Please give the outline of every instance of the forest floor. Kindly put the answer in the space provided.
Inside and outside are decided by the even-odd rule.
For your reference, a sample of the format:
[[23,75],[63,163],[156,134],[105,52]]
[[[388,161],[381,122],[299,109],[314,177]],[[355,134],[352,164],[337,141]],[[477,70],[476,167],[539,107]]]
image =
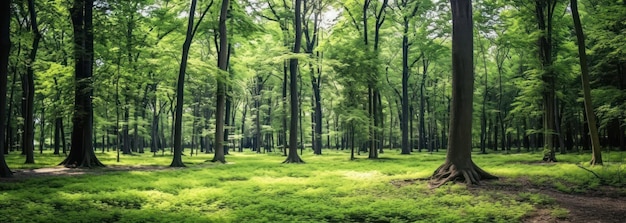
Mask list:
[[512,195],[517,195],[524,192],[528,193],[543,194],[553,199],[553,203],[567,210],[564,214],[555,216],[554,209],[550,204],[536,205],[536,210],[522,220],[523,222],[536,223],[552,222],[559,223],[615,223],[624,222],[626,218],[626,192],[615,187],[609,186],[600,186],[594,190],[567,193],[560,191],[549,185],[540,185],[533,183],[526,177],[509,179],[501,179],[497,181],[488,181],[480,186],[469,187],[471,191],[484,190],[488,190],[506,193]]
[[[478,185],[468,187],[469,190],[476,194],[480,192],[504,193],[522,200],[526,199],[519,196],[520,193],[529,193],[546,195],[551,201],[536,205],[536,210],[529,214],[522,221],[528,223],[618,223],[625,222],[626,216],[626,193],[623,189],[611,186],[600,186],[594,190],[579,192],[566,193],[558,190],[552,186],[533,183],[528,177],[521,177],[517,178],[501,178],[498,180],[485,181]],[[423,181],[423,179],[411,179],[413,180],[394,181],[393,184],[400,187]],[[555,215],[555,209],[554,204],[567,211]]]
[[[626,222],[626,174],[626,153],[607,154],[607,165],[592,167],[585,163],[590,155],[584,153],[563,155],[558,163],[537,162],[537,154],[476,154],[473,159],[492,174],[500,176],[500,180],[483,181],[481,185],[447,184],[437,189],[429,188],[427,179],[445,158],[445,153],[421,154],[406,156],[388,153],[377,161],[360,157],[355,160],[348,160],[348,153],[328,150],[324,156],[304,154],[307,165],[286,165],[281,163],[285,158],[279,154],[234,153],[228,156],[228,165],[206,162],[208,155],[185,157],[186,168],[168,168],[172,157],[143,154],[122,157],[121,162],[117,162],[113,153],[98,154],[100,160],[108,167],[87,169],[56,166],[65,157],[45,154],[39,157],[36,164],[23,164],[23,157],[16,154],[9,155],[8,160],[15,174],[12,178],[0,178],[0,208],[15,214],[8,216],[0,216],[0,222],[56,222],[78,221],[105,222],[361,222],[514,222],[599,223]],[[58,219],[60,212],[67,213]]]
[[[563,215],[554,215],[554,208],[549,205],[538,205],[536,210],[522,220],[523,222],[532,223],[545,223],[549,222],[556,223],[616,223],[623,222],[626,217],[626,192],[615,187],[609,186],[600,186],[594,190],[579,192],[565,193],[554,188],[548,185],[539,185],[533,182],[526,177],[521,177],[517,178],[507,178],[494,181],[486,181],[482,185],[467,187],[471,192],[486,191],[505,193],[515,197],[520,193],[532,193],[545,195],[552,199],[554,204],[567,210]],[[172,170],[165,166],[145,166],[141,165],[127,166],[117,165],[105,168],[87,169],[76,168],[52,167],[33,169],[19,169],[15,171],[15,177],[6,179],[2,179],[2,181],[17,181],[31,179],[34,177],[48,177],[52,176],[67,177],[86,174],[101,174],[120,171],[153,171]],[[415,183],[412,179],[403,183]]]

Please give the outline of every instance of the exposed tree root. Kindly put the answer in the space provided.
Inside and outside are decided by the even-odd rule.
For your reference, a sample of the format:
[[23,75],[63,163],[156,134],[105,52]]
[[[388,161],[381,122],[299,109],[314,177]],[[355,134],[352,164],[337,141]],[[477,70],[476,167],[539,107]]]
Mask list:
[[219,159],[213,158],[215,159],[210,160],[210,162],[215,162],[213,163],[218,162],[219,162],[223,164],[227,163],[225,159]]
[[441,186],[448,182],[460,181],[464,181],[467,185],[476,184],[480,184],[480,180],[497,179],[499,178],[486,172],[480,168],[470,161],[472,165],[468,168],[459,168],[455,165],[450,162],[446,162],[436,170],[430,180],[429,186],[432,188],[436,188]]
[[186,167],[186,165],[181,161],[176,160],[178,161],[173,161],[170,165],[170,167],[175,167],[173,168],[182,167]]
[[295,157],[293,157],[289,156],[286,160],[281,163],[285,163],[283,164],[291,163],[303,164],[305,163],[299,156]]
[[63,165],[64,167],[71,168],[88,168],[103,167],[107,167],[102,163],[92,154],[87,154],[82,160],[76,157],[72,157],[70,156],[60,163],[59,165]]
[[597,159],[594,157],[593,156],[590,162],[590,165],[594,166],[595,165],[603,165],[602,159],[600,158],[601,159]]

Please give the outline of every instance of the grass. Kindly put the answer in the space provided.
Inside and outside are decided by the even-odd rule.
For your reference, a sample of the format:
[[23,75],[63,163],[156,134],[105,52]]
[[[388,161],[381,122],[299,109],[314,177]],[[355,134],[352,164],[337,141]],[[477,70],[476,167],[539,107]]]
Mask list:
[[[395,151],[386,151],[379,160],[370,160],[362,156],[351,162],[348,153],[325,150],[323,156],[315,156],[306,151],[303,157],[307,164],[280,164],[285,158],[279,154],[233,153],[227,156],[228,165],[204,162],[212,158],[211,154],[182,158],[188,168],[144,170],[131,170],[136,166],[168,166],[172,157],[148,154],[122,156],[120,163],[115,162],[115,153],[96,153],[100,160],[108,166],[131,166],[129,171],[95,171],[100,174],[40,177],[16,181],[0,181],[0,222],[519,222],[539,205],[551,204],[553,200],[540,194],[524,193],[513,195],[486,190],[475,192],[460,184],[449,184],[437,189],[429,189],[425,180],[397,187],[392,181],[429,177],[445,159],[445,152],[400,155]],[[591,155],[568,154],[556,156],[562,161],[553,165],[534,162],[541,159],[541,154],[489,154],[472,156],[475,162],[489,172],[504,178],[524,177],[537,184],[545,184],[571,193],[597,188],[601,180],[576,165],[583,165],[603,177],[611,178],[624,173],[626,153],[613,152],[605,156],[612,161],[602,167],[591,167],[586,164]],[[64,157],[45,153],[36,155],[36,164],[22,165],[24,157],[14,153],[7,156],[8,165],[14,169],[29,169],[56,166]],[[567,210],[554,209],[553,215],[560,218],[568,214]],[[614,185],[624,185],[624,176],[618,180],[606,181]]]

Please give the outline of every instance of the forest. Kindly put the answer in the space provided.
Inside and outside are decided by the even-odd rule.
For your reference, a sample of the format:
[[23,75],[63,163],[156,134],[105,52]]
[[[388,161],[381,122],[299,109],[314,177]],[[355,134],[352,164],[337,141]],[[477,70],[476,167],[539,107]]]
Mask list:
[[7,215],[0,216],[0,222],[465,222],[619,222],[626,218],[626,59],[626,0],[291,0],[4,0],[0,8],[0,207]]

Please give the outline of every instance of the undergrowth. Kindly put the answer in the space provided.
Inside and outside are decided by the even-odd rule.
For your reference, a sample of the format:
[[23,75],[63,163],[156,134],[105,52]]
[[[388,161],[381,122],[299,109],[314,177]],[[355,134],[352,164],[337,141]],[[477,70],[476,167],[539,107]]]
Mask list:
[[[275,154],[235,153],[227,156],[227,165],[205,162],[212,154],[182,157],[188,168],[179,169],[159,168],[168,165],[171,160],[169,156],[142,154],[121,157],[121,163],[116,162],[114,153],[97,153],[99,159],[109,167],[87,171],[98,173],[73,176],[56,176],[38,177],[22,180],[0,180],[0,222],[519,222],[539,205],[550,204],[554,201],[544,195],[531,193],[509,194],[492,191],[472,192],[463,184],[449,184],[434,190],[429,189],[426,180],[399,186],[392,181],[429,177],[445,159],[445,152],[427,154],[399,155],[393,151],[386,151],[379,160],[369,160],[364,155],[350,162],[348,152],[324,150],[324,155],[318,156],[306,153],[302,156],[307,163],[303,165],[280,164],[285,158]],[[569,192],[575,192],[593,189],[600,185],[598,178],[576,166],[588,161],[590,156],[571,154],[559,156],[560,163],[548,164],[534,162],[541,158],[536,154],[487,154],[474,156],[474,161],[485,170],[497,176],[509,178],[526,177],[533,183],[546,185]],[[12,169],[29,169],[55,166],[65,157],[49,154],[38,154],[34,165],[24,165],[22,155],[11,154],[6,157]],[[605,177],[613,176],[625,168],[623,159],[618,161],[619,153],[613,151],[610,163],[602,167],[586,167]],[[553,214],[559,218],[568,214],[563,209],[554,209]],[[127,167],[129,171],[109,171],[117,166]],[[623,185],[623,181],[614,180],[607,183],[614,185]]]

